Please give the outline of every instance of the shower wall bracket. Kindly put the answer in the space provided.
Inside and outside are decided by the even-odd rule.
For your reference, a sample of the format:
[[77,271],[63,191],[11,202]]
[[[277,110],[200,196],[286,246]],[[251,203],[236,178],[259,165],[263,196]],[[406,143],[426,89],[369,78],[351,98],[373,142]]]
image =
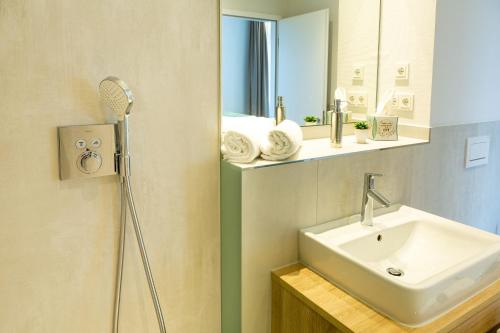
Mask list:
[[90,178],[117,174],[116,161],[116,145],[115,124],[99,124],[95,125],[72,126],[58,127],[59,153],[59,175],[61,180],[84,178]]

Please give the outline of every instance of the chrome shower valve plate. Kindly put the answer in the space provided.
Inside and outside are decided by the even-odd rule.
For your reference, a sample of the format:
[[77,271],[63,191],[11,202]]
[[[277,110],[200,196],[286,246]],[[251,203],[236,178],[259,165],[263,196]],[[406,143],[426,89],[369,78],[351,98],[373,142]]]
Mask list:
[[100,124],[98,125],[68,126],[64,127],[58,127],[59,151],[59,172],[61,180],[83,178],[88,178],[112,175],[117,175],[115,159],[116,145],[115,124]]

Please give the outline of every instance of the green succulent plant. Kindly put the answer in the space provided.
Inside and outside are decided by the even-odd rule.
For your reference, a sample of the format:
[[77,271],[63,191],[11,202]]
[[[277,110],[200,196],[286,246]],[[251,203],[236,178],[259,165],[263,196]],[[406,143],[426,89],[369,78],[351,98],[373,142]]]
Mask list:
[[360,130],[364,130],[369,128],[369,126],[367,122],[365,121],[359,121],[361,122],[356,122],[354,125],[355,128]]
[[305,122],[316,122],[320,119],[318,117],[314,116],[306,116],[304,119]]

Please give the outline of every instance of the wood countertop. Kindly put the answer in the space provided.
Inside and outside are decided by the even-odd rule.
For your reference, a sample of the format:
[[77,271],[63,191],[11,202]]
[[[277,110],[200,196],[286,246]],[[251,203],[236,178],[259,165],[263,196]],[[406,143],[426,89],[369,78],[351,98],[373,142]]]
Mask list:
[[[403,326],[377,312],[348,294],[306,267],[300,264],[295,264],[272,272],[273,290],[273,332],[287,332],[296,330],[284,330],[280,324],[285,320],[283,300],[278,300],[281,294],[279,288],[292,295],[302,303],[334,327],[324,332],[381,332],[385,333],[398,332],[417,332],[421,333],[444,332],[465,332],[469,333],[480,332],[487,332],[500,323],[500,280],[490,286],[481,292],[427,325],[416,328],[411,328]],[[296,332],[309,332],[305,330],[297,330]],[[295,316],[300,312],[295,311]]]

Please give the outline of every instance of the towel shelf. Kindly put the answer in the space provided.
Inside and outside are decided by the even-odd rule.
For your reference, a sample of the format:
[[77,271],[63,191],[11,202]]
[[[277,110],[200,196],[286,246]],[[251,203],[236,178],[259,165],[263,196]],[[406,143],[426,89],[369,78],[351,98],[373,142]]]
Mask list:
[[343,138],[343,148],[333,148],[329,138],[314,139],[308,140],[304,140],[302,147],[297,154],[286,160],[280,161],[269,161],[258,159],[249,164],[231,163],[237,167],[246,170],[270,167],[286,164],[326,159],[358,153],[374,151],[423,144],[429,143],[428,139],[415,138],[400,136],[398,141],[370,141],[366,144],[357,144],[356,139],[354,135],[350,135]]

